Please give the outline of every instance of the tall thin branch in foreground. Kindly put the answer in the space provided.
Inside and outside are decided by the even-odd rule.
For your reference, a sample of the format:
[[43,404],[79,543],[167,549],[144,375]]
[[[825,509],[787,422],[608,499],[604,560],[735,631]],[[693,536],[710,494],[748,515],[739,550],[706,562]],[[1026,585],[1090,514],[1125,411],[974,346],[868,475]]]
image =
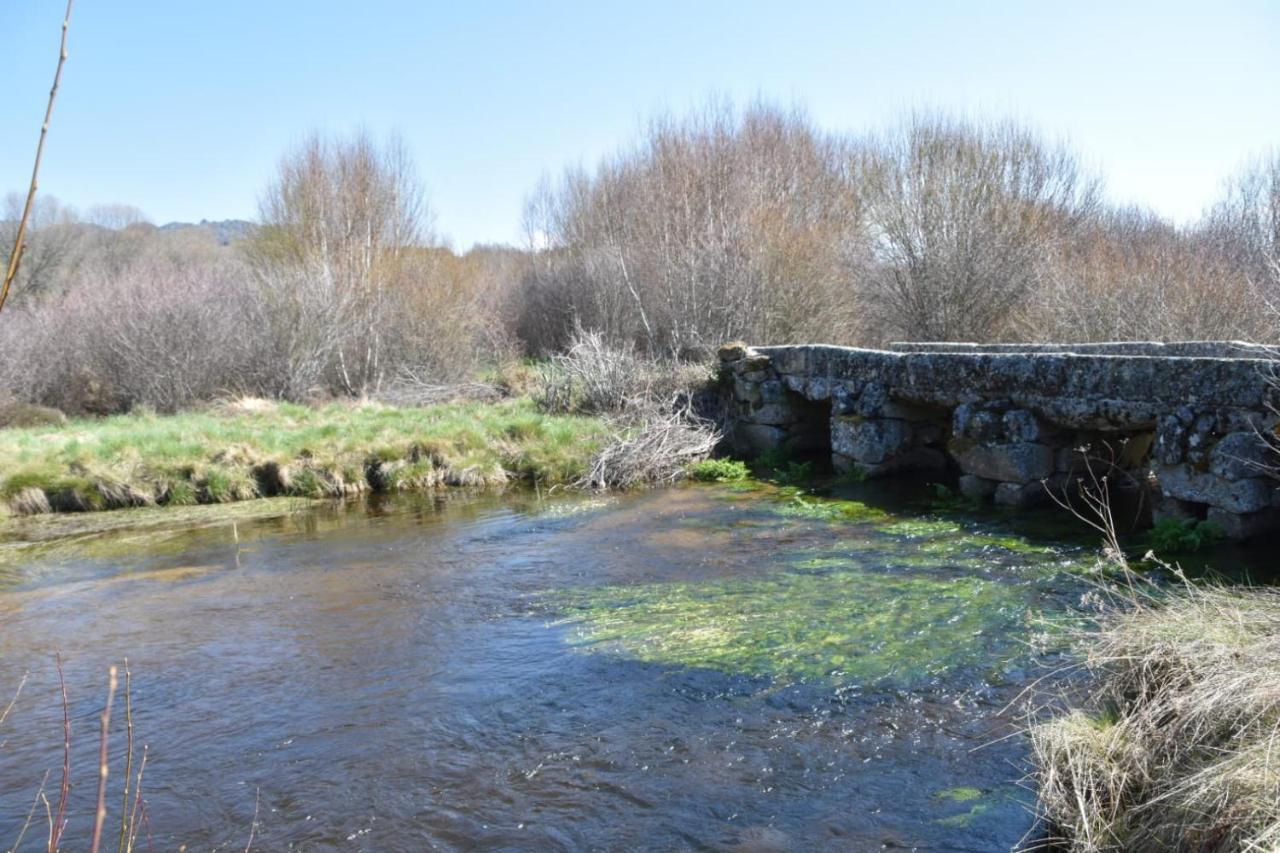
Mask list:
[[130,786],[133,769],[134,749],[134,729],[131,702],[131,671],[126,657],[124,661],[125,689],[124,697],[125,705],[127,741],[121,818],[118,840],[118,851],[126,851],[126,841],[129,836],[129,808]]
[[114,698],[118,685],[117,667],[111,666],[109,670],[109,685],[107,699],[101,719],[99,762],[99,782],[97,792],[95,819],[91,841],[90,853],[99,853],[103,829],[107,814],[106,799],[109,770],[109,736],[112,707]]
[[70,778],[71,730],[69,701],[60,653],[56,653],[55,658],[59,681],[63,718],[63,763],[56,818],[50,820],[48,849],[52,853],[57,853],[67,821],[66,817],[70,788]]
[[0,310],[2,310],[19,269],[22,255],[25,247],[26,231],[33,207],[38,187],[38,178],[45,143],[63,70],[67,56],[67,37],[74,0],[68,0],[63,22],[59,57],[36,152],[30,185],[23,210],[16,233],[15,244],[10,254],[0,293]]

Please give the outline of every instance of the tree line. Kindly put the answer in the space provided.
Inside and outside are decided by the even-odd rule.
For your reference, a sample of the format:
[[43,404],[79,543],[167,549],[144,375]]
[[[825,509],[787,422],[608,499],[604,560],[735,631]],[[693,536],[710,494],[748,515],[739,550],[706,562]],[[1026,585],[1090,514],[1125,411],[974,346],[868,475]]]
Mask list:
[[[660,359],[700,359],[728,339],[879,346],[891,340],[973,340],[1275,339],[1273,306],[1280,297],[1280,152],[1263,155],[1226,181],[1220,198],[1195,223],[1175,224],[1150,211],[1107,204],[1101,182],[1069,147],[1014,122],[970,120],[933,112],[914,113],[886,131],[859,135],[825,132],[800,112],[757,102],[744,108],[714,102],[687,115],[656,117],[630,145],[591,168],[574,168],[534,189],[525,205],[526,246],[453,251],[439,236],[415,166],[401,140],[315,134],[284,156],[260,199],[258,223],[232,241],[208,228],[156,229],[134,209],[116,205],[79,215],[47,198],[35,209],[20,274],[0,325],[0,395],[86,414],[120,411],[143,404],[165,412],[236,393],[302,400],[319,396],[377,396],[395,387],[454,383],[515,357],[554,355],[586,328],[609,344]],[[17,197],[0,221],[0,247],[16,221]]]

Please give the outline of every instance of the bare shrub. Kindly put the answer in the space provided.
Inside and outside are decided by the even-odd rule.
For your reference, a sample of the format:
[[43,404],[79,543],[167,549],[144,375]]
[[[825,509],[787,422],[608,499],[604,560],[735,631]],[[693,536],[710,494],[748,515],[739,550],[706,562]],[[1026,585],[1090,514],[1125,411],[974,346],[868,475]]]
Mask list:
[[19,397],[74,413],[111,413],[141,403],[168,412],[224,394],[250,391],[249,367],[256,362],[245,322],[247,304],[254,294],[246,290],[241,268],[228,256],[212,260],[153,251],[137,256],[118,274],[97,266],[83,269],[77,286],[37,305],[18,305],[0,331],[0,344],[6,356],[5,386]]
[[[12,305],[27,302],[59,287],[74,271],[80,259],[88,232],[81,224],[75,210],[64,206],[53,196],[41,196],[33,204],[25,233],[26,247],[12,287]],[[18,193],[10,193],[5,198],[0,224],[0,264],[7,264],[17,237],[25,200]]]
[[535,247],[542,249],[527,274],[519,332],[536,353],[556,352],[568,344],[576,324],[600,331],[613,347],[630,343],[646,354],[674,358],[703,356],[725,340],[738,337],[779,342],[797,340],[851,340],[858,315],[847,284],[865,249],[861,211],[856,195],[848,191],[840,142],[817,131],[802,115],[758,104],[741,112],[715,103],[683,120],[662,117],[650,123],[638,145],[601,163],[593,173],[571,169],[556,186],[546,182],[528,201],[525,220]]
[[595,456],[588,472],[572,485],[582,488],[601,489],[666,484],[685,478],[689,464],[708,458],[722,439],[714,424],[693,413],[693,400],[710,378],[705,367],[668,361],[656,361],[639,356],[630,344],[612,348],[601,333],[577,329],[566,352],[555,356],[542,369],[539,402],[545,410],[607,417],[612,438]]
[[405,368],[446,381],[459,379],[503,348],[504,335],[495,332],[496,297],[489,297],[478,273],[482,264],[458,258],[430,234],[431,213],[407,150],[397,138],[379,146],[365,133],[343,139],[314,136],[282,159],[277,176],[260,204],[263,225],[248,246],[251,265],[266,294],[261,321],[270,327],[278,367],[272,370],[279,396],[297,397],[320,383],[330,392],[358,396],[373,395]]
[[686,411],[664,413],[650,410],[642,419],[615,419],[614,427],[618,437],[602,449],[594,458],[589,472],[574,484],[582,489],[629,488],[641,485],[666,485],[687,477],[688,465],[709,458],[722,438],[714,426],[693,416]]
[[262,226],[250,245],[252,263],[260,278],[277,292],[294,288],[311,292],[285,295],[291,306],[323,304],[317,314],[330,321],[315,331],[333,341],[332,379],[345,393],[361,396],[377,390],[386,375],[385,327],[393,313],[389,293],[402,274],[402,263],[409,247],[418,243],[426,221],[423,194],[404,145],[396,139],[381,147],[365,134],[361,132],[347,139],[329,139],[315,134],[281,160],[277,176],[260,201]]
[[554,355],[541,367],[539,402],[546,411],[585,414],[625,414],[672,406],[680,399],[686,399],[699,387],[706,384],[709,374],[705,365],[642,357],[629,342],[614,346],[607,342],[603,333],[577,328],[565,352]]
[[1226,257],[1274,311],[1280,310],[1280,151],[1272,151],[1249,164],[1227,182],[1225,196],[1209,213],[1201,229],[1215,242]]
[[1054,247],[1052,264],[1025,323],[1031,337],[1061,341],[1146,340],[1262,339],[1267,336],[1261,296],[1243,267],[1221,248],[1222,242],[1201,228],[1178,228],[1152,213],[1131,209],[1104,213],[1069,240]]
[[857,187],[864,195],[875,236],[876,267],[866,285],[878,336],[930,340],[996,340],[1016,333],[1018,315],[1043,279],[1050,250],[1085,224],[1097,205],[1098,182],[1084,175],[1074,156],[1064,146],[1047,144],[1031,131],[1012,123],[969,122],[938,114],[916,114],[888,135],[874,139],[856,161]]

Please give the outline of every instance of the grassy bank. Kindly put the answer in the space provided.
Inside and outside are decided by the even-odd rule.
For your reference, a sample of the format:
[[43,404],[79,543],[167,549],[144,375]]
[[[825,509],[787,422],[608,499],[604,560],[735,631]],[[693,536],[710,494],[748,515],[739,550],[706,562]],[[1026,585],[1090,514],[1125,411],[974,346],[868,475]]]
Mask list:
[[312,406],[250,401],[169,416],[130,414],[98,420],[74,420],[64,426],[0,430],[0,501],[13,514],[95,510],[154,505],[187,505],[229,502],[267,496],[332,497],[364,492],[421,489],[440,485],[485,486],[519,480],[549,485],[565,483],[583,476],[610,432],[604,421],[589,417],[544,414],[526,399],[492,403],[453,403],[411,408],[346,403]]
[[1172,594],[1139,593],[1103,615],[1096,630],[1081,638],[1084,665],[1093,677],[1093,689],[1084,705],[1031,728],[1042,811],[1066,848],[1075,851],[1272,851],[1280,849],[1280,590],[1190,586]]

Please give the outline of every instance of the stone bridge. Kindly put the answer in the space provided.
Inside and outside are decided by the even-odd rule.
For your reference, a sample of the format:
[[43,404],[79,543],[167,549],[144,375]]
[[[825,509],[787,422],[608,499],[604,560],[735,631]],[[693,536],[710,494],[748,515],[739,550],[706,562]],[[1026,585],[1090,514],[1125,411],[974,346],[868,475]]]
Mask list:
[[815,345],[759,347],[731,344],[720,349],[721,388],[728,399],[726,436],[737,452],[749,455],[772,449],[799,454],[829,454],[834,468],[876,478],[910,470],[957,474],[962,494],[1019,507],[1049,499],[1048,489],[1068,488],[1092,471],[1145,496],[1154,516],[1212,520],[1232,538],[1245,538],[1280,527],[1280,491],[1271,471],[1280,397],[1273,374],[1274,350],[1233,342],[1070,344],[894,344],[886,351]]

